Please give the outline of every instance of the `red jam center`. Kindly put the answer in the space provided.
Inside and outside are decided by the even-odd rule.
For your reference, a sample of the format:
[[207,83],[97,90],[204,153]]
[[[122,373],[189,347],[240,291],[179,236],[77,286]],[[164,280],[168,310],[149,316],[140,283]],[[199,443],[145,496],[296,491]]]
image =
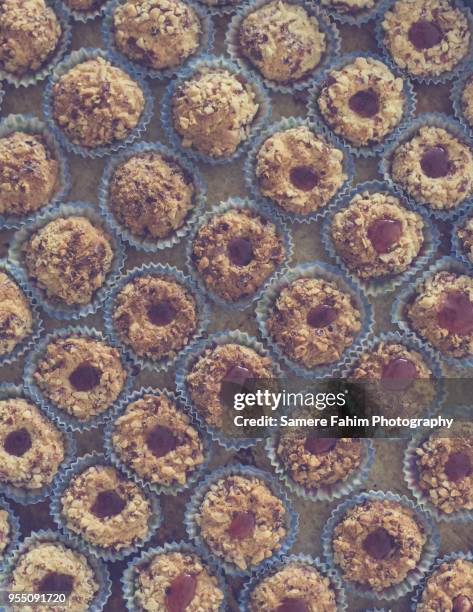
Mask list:
[[380,527],[369,534],[365,539],[363,543],[363,547],[370,556],[377,560],[383,560],[389,555],[394,548],[395,543],[393,538],[384,528]]
[[430,178],[441,178],[447,176],[451,170],[451,166],[447,152],[442,146],[435,146],[427,149],[422,156],[420,164],[424,174]]
[[462,335],[470,333],[473,329],[473,305],[466,294],[460,291],[452,291],[447,293],[444,299],[443,304],[437,315],[438,323],[442,328],[447,329],[450,333]]
[[243,392],[246,381],[252,378],[253,374],[248,368],[236,365],[230,368],[226,373],[221,382],[220,395],[220,401],[228,406],[233,407],[235,393],[239,393]]
[[443,34],[441,30],[435,22],[424,20],[419,20],[411,25],[408,33],[408,37],[410,41],[418,50],[429,49],[440,43],[443,38]]
[[173,581],[166,591],[166,608],[168,612],[184,612],[192,601],[195,595],[197,584],[197,580],[194,575],[183,573],[173,580]]
[[157,425],[148,433],[146,440],[147,445],[155,457],[159,458],[166,455],[177,447],[177,440],[172,431],[165,426]]
[[176,310],[168,299],[164,299],[153,304],[148,308],[147,313],[149,319],[151,323],[155,325],[160,327],[168,325],[173,321],[176,315]]
[[318,174],[314,169],[309,166],[297,166],[292,168],[290,172],[290,180],[293,186],[302,191],[311,191],[319,182],[320,178]]
[[317,329],[324,328],[328,326],[336,320],[338,315],[336,310],[332,306],[324,304],[321,304],[309,310],[306,320],[308,325],[312,327]]
[[99,369],[89,364],[81,364],[70,374],[69,379],[70,384],[78,391],[84,392],[89,391],[99,385],[102,373]]
[[54,572],[50,572],[43,577],[38,586],[38,593],[63,593],[68,595],[72,592],[74,584],[74,579],[71,575]]
[[314,436],[308,436],[305,441],[304,446],[305,450],[306,450],[312,454],[317,455],[326,453],[333,449],[337,443],[337,439],[331,438],[322,438]]
[[228,251],[229,257],[232,263],[237,266],[242,267],[246,266],[252,261],[253,257],[253,250],[251,241],[247,238],[242,237],[238,237],[231,240],[228,245]]
[[402,233],[402,225],[400,221],[387,218],[378,219],[370,225],[367,232],[368,237],[377,253],[381,253],[382,254],[390,252],[394,246],[398,243]]
[[256,525],[256,521],[254,513],[250,511],[240,512],[236,512],[234,515],[228,530],[230,537],[236,540],[242,540],[250,537],[253,533]]
[[407,389],[412,383],[415,380],[417,372],[415,364],[408,359],[400,357],[390,360],[384,367],[382,373],[383,388],[392,391],[401,391]]
[[349,107],[360,116],[364,118],[371,118],[379,112],[379,98],[376,92],[372,88],[360,91],[353,95],[349,100]]
[[469,597],[463,595],[459,595],[453,600],[452,605],[453,603],[452,612],[473,612],[473,604]]
[[32,444],[31,436],[26,428],[21,428],[10,433],[5,437],[4,444],[4,448],[7,453],[13,456],[20,457],[22,456],[31,448]]
[[120,514],[126,505],[126,501],[121,498],[114,490],[99,492],[91,509],[91,510],[94,515],[101,519],[110,518]]
[[455,482],[460,480],[468,476],[472,473],[472,466],[470,456],[463,452],[455,452],[450,454],[444,468],[446,474],[449,480]]
[[275,612],[309,612],[309,608],[304,600],[300,598],[293,598],[289,597],[284,599],[280,605],[275,609]]
[[243,385],[245,381],[251,378],[252,374],[249,369],[241,366],[236,365],[231,367],[224,376],[223,381]]

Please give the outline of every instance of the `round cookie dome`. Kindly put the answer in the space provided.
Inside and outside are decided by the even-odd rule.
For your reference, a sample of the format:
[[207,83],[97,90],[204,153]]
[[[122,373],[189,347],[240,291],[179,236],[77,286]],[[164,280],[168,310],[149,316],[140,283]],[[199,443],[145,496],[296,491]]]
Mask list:
[[7,72],[19,76],[29,72],[38,70],[50,57],[58,45],[62,32],[61,25],[53,9],[42,0],[3,0],[0,10],[0,67]]
[[139,238],[164,238],[169,236],[184,224],[195,203],[195,187],[193,177],[177,162],[157,152],[150,151],[134,155],[117,167],[110,180],[108,198],[111,210],[120,225]]
[[96,291],[103,285],[111,268],[114,255],[110,238],[102,229],[93,225],[87,217],[72,216],[54,219],[36,231],[23,246],[24,260],[29,275],[47,295],[50,299],[70,305],[90,303]]
[[33,328],[33,314],[29,303],[23,291],[13,279],[10,275],[0,269],[0,328],[2,332],[0,340],[0,356],[6,355],[12,352],[16,346],[26,338],[31,332]]
[[304,78],[311,71],[318,66],[326,49],[326,38],[324,33],[320,30],[317,18],[308,14],[304,7],[281,0],[275,0],[258,7],[244,17],[239,27],[238,36],[239,53],[251,62],[262,74],[266,79],[281,83],[291,83]]
[[0,214],[24,216],[39,209],[47,204],[54,194],[58,179],[59,165],[42,137],[24,132],[15,132],[0,139]]
[[200,18],[192,6],[181,0],[129,0],[116,8],[113,18],[115,43],[118,49],[129,58],[155,70],[161,70],[180,66],[187,59],[196,52],[200,44],[202,33]]
[[74,144],[88,148],[92,148],[110,144],[117,141],[124,140],[137,125],[145,108],[145,97],[140,85],[123,70],[115,66],[109,61],[99,56],[79,63],[59,77],[52,90],[52,111],[54,119],[69,140]]
[[192,147],[202,154],[217,158],[226,158],[234,154],[241,143],[248,139],[259,107],[256,101],[256,95],[251,85],[238,75],[225,68],[202,67],[195,71],[174,90],[171,102],[174,128],[180,136],[183,147]]

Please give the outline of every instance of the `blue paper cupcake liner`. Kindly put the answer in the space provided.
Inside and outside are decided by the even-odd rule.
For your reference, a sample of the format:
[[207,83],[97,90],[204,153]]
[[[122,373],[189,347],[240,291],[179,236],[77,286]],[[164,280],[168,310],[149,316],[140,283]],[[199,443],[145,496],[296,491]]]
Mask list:
[[126,343],[117,332],[113,323],[113,315],[115,302],[118,294],[126,284],[138,277],[148,275],[165,277],[180,283],[191,293],[195,300],[198,314],[198,321],[196,330],[188,345],[193,341],[201,337],[209,325],[209,309],[197,286],[191,278],[178,269],[168,264],[145,264],[128,271],[117,280],[109,294],[108,298],[105,303],[104,314],[105,328],[108,336],[130,356],[136,364],[143,368],[156,371],[166,370],[172,366],[185,349],[185,347],[170,357],[157,360],[137,355],[130,344]]
[[162,547],[151,548],[141,553],[139,557],[136,557],[129,562],[124,572],[121,580],[123,593],[128,612],[135,612],[138,608],[135,598],[135,575],[142,565],[146,566],[151,563],[154,557],[161,555],[175,552],[197,556],[211,575],[217,578],[218,582],[218,586],[225,596],[218,612],[224,612],[227,608],[227,600],[228,592],[227,587],[219,567],[209,559],[204,550],[184,541],[165,543]]
[[[120,65],[114,64],[114,58],[102,49],[81,48],[80,50],[74,51],[58,64],[49,79],[44,91],[43,104],[43,111],[47,124],[62,146],[70,152],[85,158],[100,158],[113,153],[129,145],[139,138],[146,129],[151,119],[153,113],[154,99],[146,81],[135,72],[125,69]],[[55,121],[53,106],[53,89],[56,83],[68,72],[77,65],[89,60],[99,57],[109,61],[116,66],[127,72],[128,76],[138,84],[142,91],[145,99],[145,104],[140,118],[137,124],[129,133],[127,137],[122,140],[98,147],[86,147],[73,143]]]
[[[334,570],[346,589],[358,596],[379,600],[391,600],[400,598],[413,589],[419,582],[431,566],[439,551],[440,537],[436,526],[427,514],[412,501],[405,496],[398,495],[390,491],[386,492],[380,491],[368,491],[352,498],[340,504],[332,513],[328,521],[324,527],[321,535],[325,560]],[[418,521],[422,526],[427,537],[417,568],[411,571],[402,582],[378,592],[368,588],[363,588],[356,583],[344,580],[342,573],[335,561],[332,546],[333,533],[335,528],[344,517],[349,509],[370,500],[387,500],[400,503],[414,512]]]
[[330,21],[324,12],[320,11],[317,6],[304,0],[287,0],[287,2],[303,7],[309,16],[316,18],[320,30],[326,35],[326,49],[318,65],[307,73],[303,78],[293,82],[284,84],[264,77],[257,67],[240,54],[238,37],[241,24],[248,15],[268,4],[272,0],[253,0],[249,3],[240,8],[229,24],[225,39],[225,46],[232,60],[245,69],[258,75],[265,85],[272,90],[288,94],[310,87],[315,76],[328,65],[332,58],[340,54],[341,42],[340,35],[335,24]]
[[410,609],[412,612],[416,612],[417,606],[421,601],[422,595],[425,589],[427,582],[433,574],[443,563],[457,560],[458,559],[464,559],[473,562],[473,552],[468,552],[458,551],[456,552],[451,552],[436,560],[434,564],[426,575],[416,588],[413,596],[411,602],[412,607]]
[[[143,487],[147,487],[157,495],[164,494],[175,495],[187,489],[197,482],[208,469],[213,453],[210,437],[191,414],[189,409],[182,399],[167,389],[160,389],[148,387],[142,387],[121,400],[119,409],[112,420],[107,423],[104,432],[104,446],[106,455],[114,465],[126,473],[128,477]],[[163,395],[176,405],[180,412],[190,417],[190,423],[199,433],[203,446],[204,462],[189,474],[184,484],[162,485],[148,480],[141,476],[118,455],[113,444],[112,437],[116,419],[123,415],[128,405],[142,398],[146,394],[158,396]]]
[[[101,5],[94,9],[90,10],[82,10],[72,9],[66,6],[65,7],[68,11],[72,19],[79,22],[85,23],[90,20],[96,19],[98,17],[102,15],[107,6],[107,1],[104,1]],[[62,3],[64,6],[64,1]]]
[[[446,82],[458,76],[466,67],[470,65],[473,58],[473,40],[470,40],[470,47],[468,52],[462,60],[451,70],[439,75],[415,75],[411,73],[406,69],[402,69],[394,60],[390,52],[383,42],[384,38],[384,33],[382,25],[386,12],[391,9],[396,0],[383,0],[380,7],[375,29],[376,42],[381,50],[384,58],[391,68],[402,72],[406,78],[429,85],[434,85]],[[473,16],[471,12],[461,0],[453,0],[454,4],[464,13],[469,22],[470,28],[470,32],[473,31]]]
[[[273,561],[280,558],[289,551],[296,539],[298,528],[298,516],[291,503],[275,478],[269,473],[253,467],[237,464],[233,464],[213,471],[196,487],[186,507],[185,518],[185,523],[187,534],[197,546],[205,549],[217,565],[223,569],[226,574],[232,576],[247,576],[256,569],[264,569]],[[279,549],[269,558],[245,570],[240,569],[234,564],[217,557],[207,546],[201,535],[196,520],[201,505],[210,487],[221,479],[237,475],[258,478],[266,484],[275,496],[283,502],[285,508],[286,524],[286,536],[282,541]]]
[[424,210],[438,219],[443,220],[451,220],[453,216],[458,216],[472,205],[473,201],[473,192],[456,206],[450,209],[437,209],[431,206],[426,202],[418,201],[405,190],[401,185],[397,184],[391,176],[391,164],[393,156],[397,148],[414,137],[421,127],[426,126],[432,126],[444,129],[463,142],[473,150],[473,140],[458,121],[441,113],[435,112],[430,113],[424,113],[418,116],[406,127],[397,133],[395,140],[384,150],[379,166],[379,172],[387,183],[397,192],[404,195],[417,210]]
[[[190,408],[192,414],[202,428],[208,432],[212,439],[228,450],[237,450],[255,445],[261,439],[257,438],[237,438],[227,436],[220,428],[210,425],[200,411],[194,404],[188,389],[186,378],[193,366],[206,350],[229,343],[235,343],[243,345],[252,349],[262,356],[268,356],[268,352],[256,338],[238,330],[217,333],[205,339],[196,342],[189,346],[176,365],[176,388],[179,394]],[[275,378],[281,378],[283,374],[277,362],[273,361],[272,366]]]
[[[246,158],[244,166],[245,180],[250,193],[257,203],[262,202],[276,215],[280,217],[286,222],[309,223],[323,217],[332,208],[338,194],[343,194],[352,184],[355,174],[355,166],[353,157],[350,152],[345,149],[341,141],[320,121],[312,121],[299,117],[286,117],[280,121],[264,128],[260,132]],[[263,195],[258,185],[258,180],[255,173],[258,153],[261,147],[266,140],[277,132],[289,130],[304,125],[317,135],[322,137],[329,143],[344,153],[343,168],[347,178],[336,194],[322,207],[308,214],[294,213],[285,210],[275,201],[268,197]]]
[[61,497],[73,478],[93,466],[99,465],[112,466],[117,469],[103,454],[95,452],[81,457],[66,470],[56,485],[52,495],[50,507],[52,517],[65,537],[74,544],[89,550],[95,556],[105,561],[110,562],[122,560],[129,555],[136,552],[142,547],[154,536],[162,521],[162,511],[157,497],[145,489],[140,489],[150,503],[151,513],[147,535],[132,545],[121,549],[107,548],[92,544],[81,535],[70,529],[65,518],[62,514]]
[[16,547],[21,536],[20,523],[18,518],[7,501],[0,497],[0,511],[2,510],[6,511],[8,515],[9,531],[8,537],[9,541],[5,549],[0,554],[0,578],[5,570],[8,558]]
[[[346,138],[341,135],[336,134],[347,150],[357,157],[367,158],[381,154],[386,148],[397,136],[404,127],[409,124],[414,114],[416,106],[416,95],[411,82],[405,79],[403,85],[403,91],[405,98],[405,104],[404,113],[402,119],[384,139],[380,142],[362,146],[355,146]],[[310,118],[319,120],[332,129],[319,111],[317,102],[321,91],[329,75],[332,70],[339,70],[359,57],[369,58],[386,63],[384,57],[368,52],[358,51],[343,55],[333,60],[331,64],[316,78],[312,87],[309,93],[308,108],[308,114]],[[400,72],[389,66],[396,77]]]
[[48,129],[44,122],[32,115],[9,115],[0,122],[0,139],[4,138],[15,132],[22,132],[36,136],[38,135],[43,138],[47,147],[52,154],[53,158],[58,161],[58,179],[55,191],[50,201],[39,209],[39,210],[22,217],[17,215],[0,215],[0,229],[19,228],[22,224],[30,222],[35,218],[37,214],[41,214],[66,198],[70,190],[71,184],[71,180],[66,158],[55,137]]
[[376,18],[377,18],[383,7],[383,1],[375,0],[373,7],[361,10],[355,13],[345,13],[338,11],[335,7],[331,8],[330,6],[323,4],[319,1],[320,7],[323,10],[334,20],[343,25],[347,25],[359,27]]
[[[243,199],[236,197],[232,197],[227,200],[215,206],[204,214],[193,229],[186,246],[186,266],[202,293],[219,306],[232,310],[243,310],[250,307],[262,294],[270,282],[280,277],[286,270],[293,254],[293,244],[292,235],[283,221],[273,215],[269,209],[262,205],[247,199]],[[192,258],[194,241],[200,229],[213,218],[230,210],[248,210],[257,214],[275,226],[278,234],[283,240],[285,251],[285,256],[283,261],[273,273],[268,277],[257,291],[250,296],[233,302],[224,299],[208,288],[194,265]]]
[[[448,514],[442,511],[430,501],[428,493],[424,492],[419,486],[419,471],[417,467],[418,457],[416,450],[430,438],[436,431],[418,433],[412,438],[404,452],[403,463],[403,471],[404,479],[410,491],[418,504],[436,521],[441,521],[449,523],[456,522],[465,522],[473,520],[473,510],[460,510]],[[449,408],[448,413],[444,416],[451,416],[461,414],[466,421],[471,420],[471,408],[466,406],[461,406],[453,408]]]
[[[178,150],[195,161],[216,165],[227,164],[241,156],[250,146],[260,127],[266,123],[271,114],[271,102],[260,80],[255,76],[228,59],[220,56],[205,55],[190,62],[187,67],[177,72],[177,78],[171,81],[161,101],[161,121],[168,140],[173,148]],[[225,69],[238,76],[250,85],[256,95],[256,101],[259,107],[251,128],[251,132],[245,140],[240,143],[235,152],[227,157],[214,157],[200,152],[193,147],[187,147],[183,146],[181,137],[174,128],[172,112],[172,98],[177,88],[190,79],[197,71],[208,68],[213,69]]]
[[427,345],[440,362],[459,367],[469,367],[473,366],[473,354],[471,357],[457,358],[446,355],[431,345],[427,340],[423,338],[414,330],[410,326],[406,318],[404,313],[406,305],[412,301],[425,280],[437,272],[443,270],[448,270],[460,274],[471,275],[470,272],[462,262],[458,261],[451,257],[446,256],[441,258],[427,269],[424,273],[408,286],[404,286],[393,303],[391,312],[392,322],[400,329],[403,334],[416,337],[423,345]]
[[247,4],[248,0],[231,0],[227,1],[223,0],[218,0],[213,4],[208,3],[204,0],[198,0],[199,4],[202,5],[209,14],[214,17],[224,17],[230,15],[235,12],[241,8],[243,4]]
[[[56,474],[51,483],[38,489],[31,489],[18,487],[6,482],[0,482],[0,493],[22,505],[35,504],[44,500],[49,497],[63,470],[67,468],[74,460],[76,455],[76,445],[75,440],[72,434],[61,430],[64,444],[64,458],[60,465]],[[0,386],[0,400],[15,398],[23,398],[36,404],[33,398],[28,395],[22,387],[9,383],[2,383]],[[41,409],[40,405],[36,407]]]
[[[286,274],[276,279],[266,290],[256,308],[256,317],[261,335],[267,342],[273,354],[298,376],[314,380],[318,380],[336,376],[343,367],[350,355],[361,347],[372,334],[374,322],[372,306],[357,282],[342,273],[334,266],[318,261],[301,264],[288,270]],[[351,346],[346,349],[339,360],[327,365],[321,365],[310,368],[305,367],[289,358],[267,331],[266,324],[267,317],[282,289],[292,282],[301,278],[316,278],[335,283],[339,289],[350,294],[362,314],[362,327]]]
[[280,559],[267,565],[252,576],[250,580],[244,585],[239,598],[239,608],[240,612],[248,612],[251,596],[254,590],[261,582],[284,568],[287,564],[292,563],[311,566],[323,576],[329,579],[331,588],[335,594],[337,612],[342,612],[348,609],[344,589],[340,580],[337,576],[334,571],[329,568],[327,564],[323,563],[319,558],[315,558],[309,555],[300,553],[300,554],[285,555]]
[[456,218],[453,224],[451,232],[452,250],[452,256],[463,264],[468,269],[470,273],[473,273],[473,261],[469,259],[463,247],[460,239],[458,235],[458,231],[463,228],[468,220],[473,217],[473,211],[467,209],[465,212]]
[[193,60],[204,54],[209,53],[213,46],[215,35],[213,23],[208,12],[201,5],[191,0],[185,0],[185,4],[194,10],[199,18],[201,25],[201,39],[199,47],[196,51],[179,66],[160,70],[148,67],[137,60],[132,59],[126,56],[116,45],[114,31],[114,13],[119,6],[124,4],[127,0],[114,0],[106,7],[104,19],[102,23],[102,34],[106,49],[108,49],[111,57],[130,71],[152,79],[164,79],[173,78],[177,72],[186,66]]
[[468,82],[473,79],[473,72],[470,67],[469,69],[464,71],[460,78],[455,79],[452,85],[451,98],[454,113],[456,117],[466,131],[469,132],[470,137],[473,137],[473,124],[469,123],[464,113],[463,106],[461,98],[465,87]]
[[324,220],[321,232],[322,243],[327,253],[344,271],[350,277],[358,281],[366,294],[375,296],[394,291],[401,284],[413,278],[432,261],[438,249],[440,242],[438,229],[431,221],[425,211],[416,209],[415,212],[420,215],[424,223],[423,234],[424,240],[419,253],[404,273],[385,275],[381,277],[366,279],[359,278],[356,273],[349,269],[337,251],[332,238],[331,227],[335,214],[347,208],[354,197],[365,191],[386,193],[400,199],[400,204],[407,209],[412,209],[411,202],[403,197],[392,186],[380,181],[370,181],[357,184],[354,188],[338,197],[335,204],[330,210],[329,214]]
[[[57,329],[47,335],[40,340],[33,351],[29,353],[25,361],[24,370],[25,386],[34,401],[38,403],[50,418],[62,428],[68,431],[85,431],[100,426],[115,415],[123,398],[127,396],[133,384],[132,366],[127,356],[116,343],[105,337],[103,333],[92,328],[77,326],[71,326],[63,329]],[[48,345],[56,340],[68,337],[72,335],[86,337],[103,342],[119,351],[122,365],[128,376],[118,397],[107,409],[86,421],[81,421],[56,405],[47,398],[35,381],[34,376],[39,362],[42,358]]]
[[[66,548],[78,553],[84,556],[91,569],[93,570],[95,579],[99,585],[99,589],[88,609],[87,607],[88,612],[101,612],[110,596],[112,585],[107,567],[101,560],[97,559],[89,553],[86,547],[79,545],[56,531],[49,529],[32,532],[30,536],[21,541],[8,558],[7,564],[1,586],[5,590],[9,591],[9,577],[14,570],[22,555],[26,554],[30,550],[37,545],[45,543],[56,543],[61,544]],[[7,610],[4,608],[0,608],[2,610]]]
[[347,478],[331,485],[321,486],[319,488],[310,490],[295,481],[288,472],[287,469],[277,455],[277,447],[279,440],[279,435],[274,435],[266,439],[266,452],[276,473],[290,491],[302,498],[309,501],[322,501],[329,502],[340,498],[350,494],[356,489],[361,487],[367,478],[373,463],[375,454],[375,449],[371,440],[367,439],[360,440],[364,447],[363,457],[358,468],[351,473]]
[[46,4],[53,9],[61,26],[61,35],[56,47],[39,69],[33,72],[27,72],[21,77],[0,68],[0,80],[8,83],[16,88],[25,87],[36,84],[48,77],[55,67],[62,59],[66,53],[71,43],[72,31],[69,21],[70,17],[69,13],[61,3],[56,0],[46,0]]
[[407,348],[420,354],[425,364],[430,370],[432,374],[432,378],[435,382],[435,395],[430,404],[426,409],[425,416],[433,415],[439,412],[443,405],[446,393],[442,368],[435,352],[428,346],[411,333],[409,334],[402,334],[398,331],[394,332],[382,333],[370,339],[366,342],[355,352],[351,354],[350,359],[340,376],[345,379],[350,379],[353,371],[363,354],[369,354],[380,343],[392,343],[399,344]]
[[[124,151],[109,158],[102,177],[99,189],[99,203],[101,212],[108,223],[124,241],[137,249],[150,253],[174,246],[189,232],[191,228],[201,216],[206,203],[207,188],[204,180],[198,169],[186,159],[161,143],[140,142],[133,145]],[[119,223],[109,205],[109,186],[117,167],[124,163],[132,157],[149,152],[155,152],[176,163],[188,174],[192,177],[195,190],[193,209],[189,212],[183,225],[166,238],[141,238]]]
[[[62,204],[56,208],[39,215],[31,222],[22,226],[15,234],[11,243],[8,256],[9,261],[21,269],[32,295],[49,316],[62,320],[70,319],[75,320],[93,313],[97,311],[108,294],[111,286],[122,270],[125,260],[125,255],[122,243],[114,230],[91,204],[76,201]],[[108,235],[114,255],[111,268],[104,283],[95,293],[92,301],[87,304],[67,305],[59,299],[55,300],[48,297],[46,291],[30,278],[24,264],[23,248],[32,235],[54,220],[72,216],[82,216],[87,218],[95,227],[99,227]]]
[[0,271],[8,275],[18,286],[23,292],[31,310],[32,318],[32,330],[26,337],[17,344],[11,352],[0,355],[0,367],[11,364],[17,360],[27,352],[32,347],[37,343],[43,330],[43,323],[35,297],[30,289],[26,278],[22,270],[15,265],[5,260],[0,259]]

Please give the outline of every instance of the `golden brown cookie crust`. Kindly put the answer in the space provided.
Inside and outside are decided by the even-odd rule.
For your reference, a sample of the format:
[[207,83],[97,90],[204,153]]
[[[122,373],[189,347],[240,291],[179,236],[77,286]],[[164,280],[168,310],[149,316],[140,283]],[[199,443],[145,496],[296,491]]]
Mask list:
[[193,147],[201,153],[214,157],[230,157],[242,142],[248,139],[259,107],[254,90],[250,84],[240,77],[223,68],[203,68],[193,73],[191,77],[176,88],[171,102],[174,127],[180,136],[184,147]]
[[33,328],[33,316],[29,302],[23,291],[9,275],[0,270],[0,355],[5,355],[12,352],[16,346],[26,338],[31,332]]
[[229,409],[222,400],[220,396],[221,392],[222,381],[229,370],[235,367],[243,368],[251,372],[254,379],[271,380],[275,375],[271,358],[259,354],[252,348],[234,343],[228,343],[208,349],[201,355],[187,376],[186,380],[192,401],[210,425],[221,427],[224,423]]
[[[0,481],[18,487],[34,490],[39,489],[50,484],[56,475],[65,456],[65,445],[63,436],[53,423],[31,402],[21,398],[0,400]],[[15,445],[11,438],[20,432],[29,439],[30,447]],[[6,451],[13,442],[13,453]]]
[[308,612],[336,612],[337,608],[335,593],[328,578],[324,576],[314,567],[308,564],[293,562],[288,562],[280,569],[271,575],[263,578],[252,591],[249,601],[248,612],[272,612],[278,609],[287,598],[303,601]]
[[[369,279],[389,275],[399,274],[407,270],[419,254],[424,240],[423,231],[424,223],[420,215],[403,207],[397,197],[386,193],[373,193],[367,191],[354,195],[348,206],[334,215],[331,226],[331,235],[337,251],[349,269],[359,277],[363,279]],[[388,219],[400,223],[400,237],[390,248],[388,252],[378,253],[369,236],[369,230],[373,223],[384,219]]]
[[448,437],[443,437],[441,431],[435,432],[423,443],[416,450],[417,459],[416,466],[418,473],[418,485],[433,505],[437,507],[439,511],[448,514],[459,511],[473,511],[473,473],[456,480],[448,477],[448,462],[451,455],[457,453],[467,456],[473,466],[473,427],[468,423],[455,423]]
[[[177,405],[164,395],[145,394],[143,397],[129,404],[123,414],[114,423],[112,434],[113,448],[122,461],[126,464],[144,480],[159,485],[169,486],[178,484],[183,486],[192,474],[204,462],[204,448],[200,433],[191,423],[189,418]],[[148,442],[148,436],[158,426],[171,432],[175,441],[175,447],[163,456],[156,456]]]
[[166,69],[182,65],[184,61],[196,52],[199,47],[202,34],[200,19],[193,7],[180,0],[128,0],[124,5],[118,5],[113,17],[115,42],[119,50],[129,58],[156,70]]
[[114,255],[110,237],[102,228],[94,226],[87,217],[71,216],[54,219],[33,233],[23,246],[24,259],[29,275],[46,293],[49,299],[70,305],[90,303],[95,293],[104,283],[111,268]]
[[[8,583],[8,591],[26,593],[41,593],[41,582],[50,574],[62,574],[73,578],[73,587],[65,605],[58,604],[53,606],[57,612],[83,612],[89,608],[97,594],[100,587],[93,570],[85,556],[79,552],[71,549],[59,542],[41,542],[32,544],[31,548],[21,554],[13,570]],[[52,606],[35,604],[31,606],[23,605],[11,607],[14,612],[50,612]]]
[[[400,122],[403,116],[406,103],[402,79],[395,76],[383,62],[370,57],[358,57],[341,68],[330,71],[318,97],[318,106],[323,117],[333,130],[356,146],[365,146],[383,141],[395,128]],[[365,95],[365,91],[376,98],[378,109],[367,117],[352,109],[353,101],[353,96]]]
[[449,292],[460,292],[468,298],[469,302],[473,302],[473,279],[466,275],[459,275],[446,271],[441,271],[431,275],[425,280],[412,303],[407,305],[406,310],[407,317],[412,328],[437,349],[450,356],[458,358],[466,357],[473,354],[473,331],[463,334],[453,333],[439,324],[438,315],[443,306],[445,299]]
[[133,129],[137,126],[145,106],[145,97],[140,85],[121,69],[99,56],[76,65],[58,79],[53,88],[52,97],[54,119],[72,143],[90,148],[106,145],[125,139]]
[[[413,511],[409,508],[397,502],[386,500],[368,500],[349,509],[334,530],[332,546],[333,546],[335,563],[341,567],[344,579],[369,587],[376,592],[380,592],[403,581],[416,567],[421,557],[426,538],[423,527],[417,520]],[[375,559],[364,547],[365,538],[378,529],[384,529],[394,541],[394,549],[385,559]]]
[[0,65],[3,70],[20,77],[29,72],[37,71],[49,58],[58,46],[62,31],[61,25],[53,9],[42,0],[2,0],[2,5],[0,11]]
[[343,166],[344,155],[342,151],[329,143],[321,136],[314,133],[308,126],[299,126],[286,130],[277,132],[266,139],[257,153],[256,162],[256,173],[261,193],[274,201],[284,210],[293,213],[306,215],[321,209],[330,201],[347,179]]
[[10,539],[10,534],[11,530],[10,525],[9,515],[7,511],[1,508],[0,509],[0,558],[1,560],[4,552],[8,546]]
[[167,158],[156,152],[145,152],[131,157],[117,167],[111,179],[109,189],[109,199],[110,205],[117,222],[139,238],[164,238],[169,236],[183,225],[194,205],[195,188],[193,180],[186,170],[175,161]]
[[253,64],[262,73],[265,78],[281,83],[288,83],[303,79],[306,75],[320,64],[323,55],[326,50],[326,38],[324,33],[320,30],[317,18],[308,14],[304,7],[279,0],[274,0],[257,8],[244,17],[238,31],[239,52]]
[[[283,238],[278,232],[276,226],[252,210],[236,209],[214,215],[200,227],[193,242],[192,257],[193,264],[208,289],[223,299],[234,302],[249,297],[258,291],[283,261],[286,254]],[[251,255],[247,264],[239,265],[232,260],[230,249],[233,241],[242,239],[251,243]]]
[[[196,300],[189,290],[179,282],[163,276],[155,275],[148,275],[135,278],[126,284],[117,295],[115,308],[112,315],[113,322],[122,341],[129,345],[137,355],[156,360],[173,357],[188,344],[196,331],[198,315]],[[153,323],[155,310],[160,309],[164,306],[169,310],[171,314],[169,322],[163,324],[161,319],[158,324]]]
[[[454,208],[473,193],[473,151],[467,145],[445,129],[433,126],[423,126],[413,137],[404,143],[399,145],[394,152],[391,165],[392,178],[406,190],[408,194],[416,200],[433,208],[441,210]],[[442,148],[447,154],[449,166],[449,170],[446,175],[436,178],[429,177],[422,168],[422,161],[426,152],[438,147]]]
[[[361,328],[361,313],[352,303],[352,297],[338,288],[335,283],[320,279],[302,278],[294,281],[280,292],[267,319],[266,326],[269,334],[289,358],[309,368],[338,361],[346,348],[350,347]],[[336,319],[329,325],[322,328],[314,328],[306,321],[311,310],[320,306],[329,306],[336,311]]]
[[[453,69],[468,53],[470,37],[468,21],[464,13],[449,0],[396,0],[392,8],[386,12],[382,24],[384,35],[384,43],[398,66],[417,76],[437,76]],[[433,23],[441,32],[441,38],[439,42],[428,48],[418,48],[411,42],[409,34],[411,27],[419,22]]]
[[54,158],[43,137],[22,132],[15,132],[0,139],[0,214],[24,216],[39,209],[49,203],[53,196],[58,182],[59,166],[58,161]]
[[308,436],[301,434],[292,433],[280,436],[276,449],[276,454],[287,472],[294,481],[308,491],[314,491],[321,487],[325,487],[336,484],[345,480],[358,469],[365,453],[364,446],[361,439],[341,438],[337,440],[335,446],[327,452],[315,454],[306,449],[305,444]]
[[167,610],[166,601],[167,591],[175,579],[183,575],[192,575],[196,581],[195,593],[191,601],[186,608],[190,612],[197,612],[201,610],[208,612],[219,612],[224,598],[224,594],[219,586],[217,578],[210,573],[200,558],[196,554],[177,552],[168,552],[157,554],[151,558],[148,564],[143,567],[138,567],[135,579],[135,598],[141,609],[147,612],[154,612],[158,610]]
[[[91,544],[106,548],[111,548],[118,550],[129,547],[147,536],[152,512],[150,503],[140,488],[132,481],[123,477],[114,467],[102,465],[90,467],[73,477],[61,498],[61,512],[70,530],[80,535]],[[101,517],[97,516],[93,510],[99,494],[112,492],[119,496],[126,503],[121,511],[113,516]]]
[[467,258],[473,263],[473,216],[472,218],[467,219],[465,223],[462,227],[457,230],[457,234],[459,238],[461,246]]
[[[256,477],[243,475],[235,475],[224,477],[211,485],[203,500],[195,520],[200,528],[201,537],[214,554],[221,560],[234,564],[240,569],[245,570],[261,562],[278,551],[287,532],[286,525],[286,510],[282,501],[274,495],[265,482]],[[233,538],[228,531],[236,513],[248,513],[253,513],[255,520],[255,527],[250,535],[241,539]]]
[[[349,376],[350,379],[365,381],[367,385],[363,388],[369,400],[365,402],[365,407],[369,413],[386,415],[388,417],[400,416],[405,417],[412,417],[421,415],[434,399],[436,389],[432,372],[425,362],[421,353],[410,349],[401,344],[382,341],[360,356]],[[415,366],[415,379],[410,386],[395,393],[385,389],[381,381],[386,367],[395,360],[406,360]]]
[[71,335],[65,338],[56,339],[49,343],[37,365],[34,375],[34,380],[48,399],[57,407],[81,421],[85,422],[107,410],[118,397],[124,386],[127,374],[122,365],[119,350],[91,337]]
[[[422,597],[416,608],[416,612],[428,612],[449,611],[453,610],[453,604],[457,598],[462,596],[468,598],[470,605],[473,600],[473,561],[460,558],[443,562],[430,576],[427,581],[423,590]],[[464,610],[469,609],[465,606]]]

